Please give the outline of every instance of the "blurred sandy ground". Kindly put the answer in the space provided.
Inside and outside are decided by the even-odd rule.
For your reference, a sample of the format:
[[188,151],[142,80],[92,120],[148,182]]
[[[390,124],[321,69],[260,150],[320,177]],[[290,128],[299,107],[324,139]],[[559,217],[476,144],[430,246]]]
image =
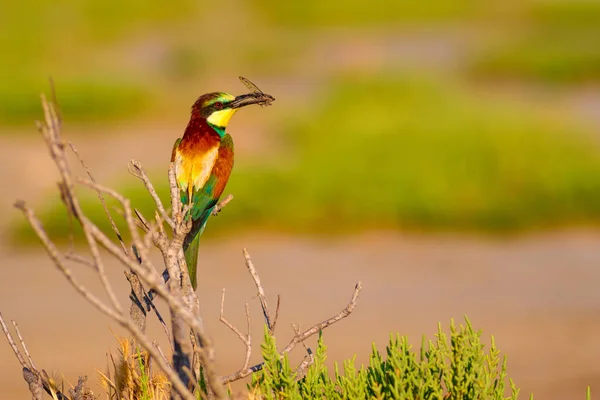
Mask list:
[[[225,311],[227,318],[241,329],[245,327],[243,301],[250,301],[253,320],[254,348],[253,362],[258,362],[261,338],[261,313],[252,283],[244,267],[240,249],[247,246],[260,273],[271,304],[278,293],[282,296],[281,317],[278,327],[278,342],[283,345],[292,333],[291,322],[307,327],[336,313],[346,305],[356,281],[361,280],[364,286],[358,306],[352,315],[326,331],[324,335],[330,362],[358,355],[357,362],[367,363],[372,341],[382,350],[391,331],[408,335],[415,347],[420,345],[420,334],[434,335],[439,320],[446,328],[451,317],[460,323],[465,313],[476,328],[484,328],[484,342],[489,345],[488,334],[494,334],[497,346],[508,355],[508,370],[526,399],[530,392],[544,399],[582,399],[588,384],[594,389],[599,379],[600,295],[597,290],[600,256],[596,249],[600,234],[591,232],[564,232],[502,241],[489,241],[465,238],[404,236],[392,233],[377,233],[339,240],[255,235],[233,237],[219,243],[206,243],[202,249],[202,275],[199,291],[208,328],[216,344],[220,373],[230,373],[243,362],[243,348],[234,335],[218,322],[221,288],[227,288]],[[116,326],[77,296],[42,253],[35,251],[26,253],[3,248],[3,278],[0,287],[0,302],[5,319],[17,319],[37,365],[51,372],[61,371],[70,382],[76,382],[77,376],[87,374],[95,392],[99,393],[95,370],[105,368],[107,351],[116,347],[112,332]],[[4,398],[29,398],[18,363],[5,341],[0,347],[0,385]],[[111,277],[125,303],[128,287],[119,268],[110,263]],[[150,333],[166,347],[161,330],[151,316]],[[100,290],[99,286],[87,270],[77,272],[90,287]],[[297,363],[304,354],[300,346],[291,358]]]

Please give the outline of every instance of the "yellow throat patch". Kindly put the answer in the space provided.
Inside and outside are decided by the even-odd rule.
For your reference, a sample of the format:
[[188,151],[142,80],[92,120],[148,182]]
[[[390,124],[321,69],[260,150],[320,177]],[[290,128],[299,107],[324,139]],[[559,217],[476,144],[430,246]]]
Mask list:
[[229,108],[213,112],[207,119],[208,122],[213,125],[222,128],[226,128],[231,118],[235,112],[238,110]]
[[[216,126],[220,128],[226,128],[231,118],[235,113],[238,109],[226,108],[226,109],[215,111],[206,119],[211,125]],[[235,98],[234,96],[227,94],[223,94],[218,100],[224,102],[234,100]]]

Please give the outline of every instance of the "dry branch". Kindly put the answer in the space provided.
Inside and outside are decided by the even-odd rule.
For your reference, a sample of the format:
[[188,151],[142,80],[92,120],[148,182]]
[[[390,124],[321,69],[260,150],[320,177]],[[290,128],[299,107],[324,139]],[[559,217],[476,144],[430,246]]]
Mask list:
[[144,184],[147,190],[153,199],[161,216],[169,225],[173,230],[175,227],[173,220],[169,216],[166,211],[162,202],[152,183],[144,170],[139,162],[135,160],[131,160],[128,167],[130,173],[141,180]]
[[278,317],[279,303],[279,296],[278,299],[276,316],[275,320],[272,320],[270,315],[265,293],[261,283],[260,278],[256,270],[248,252],[246,248],[244,248],[243,253],[245,260],[246,266],[252,277],[257,289],[259,299],[267,327],[271,336],[274,332],[274,329],[276,325],[276,318]]
[[246,370],[249,366],[252,349],[251,320],[248,302],[245,303],[246,318],[247,324],[247,334],[245,335],[240,332],[235,326],[225,319],[224,314],[225,290],[224,288],[222,294],[221,306],[220,311],[220,321],[224,324],[237,335],[244,345],[246,350],[244,362],[240,370]]
[[[15,207],[21,210],[43,245],[49,257],[68,282],[80,296],[129,332],[137,350],[141,347],[158,366],[168,378],[172,387],[171,398],[190,400],[197,398],[195,391],[201,378],[206,380],[209,398],[222,399],[228,397],[223,384],[243,378],[262,368],[262,364],[250,366],[252,343],[249,304],[245,303],[247,334],[243,333],[226,319],[224,313],[225,289],[222,294],[220,320],[243,342],[245,349],[244,363],[236,373],[223,377],[217,374],[213,344],[205,332],[198,299],[191,286],[182,246],[185,237],[191,229],[191,221],[186,216],[190,209],[189,203],[182,206],[173,163],[169,165],[168,175],[171,200],[171,211],[166,209],[147,175],[139,162],[132,160],[128,171],[141,180],[156,205],[154,219],[148,220],[138,211],[133,209],[129,200],[116,191],[98,183],[74,145],[60,136],[61,121],[56,105],[42,97],[45,121],[37,124],[60,175],[59,191],[69,214],[70,221],[75,220],[81,225],[90,255],[78,254],[72,248],[63,253],[51,239],[33,210],[23,200],[15,202]],[[23,351],[19,349],[0,314],[2,329],[20,364],[34,399],[40,399],[42,390],[61,400],[69,398],[55,387],[44,371],[37,370],[17,325],[12,322]],[[86,186],[96,192],[119,243],[115,243],[85,215],[75,191],[75,184]],[[128,315],[124,311],[108,278],[101,248],[121,264],[131,287],[131,305]],[[360,281],[356,286],[350,303],[338,314],[301,332],[297,330],[288,345],[281,351],[281,355],[290,351],[299,343],[349,315],[355,307],[361,287]],[[265,292],[258,273],[246,249],[242,249],[246,266],[255,284],[269,334],[274,334],[280,310],[281,297],[277,295],[277,305],[273,315],[269,309]],[[171,362],[157,344],[145,334],[146,312],[144,305],[153,310],[161,323],[172,347]],[[108,298],[106,302],[78,281],[66,261],[70,261],[92,268],[96,273]],[[131,243],[126,243],[106,205],[105,196],[110,196],[118,202],[117,212],[124,220]],[[65,150],[67,143],[85,170],[89,179],[76,178],[72,173]],[[69,391],[72,400],[87,398],[86,379],[81,377],[76,387]],[[171,316],[170,324],[165,323],[152,299],[155,295],[164,300]],[[167,273],[159,274],[150,256],[153,246],[159,250]],[[311,350],[307,349],[308,355],[296,369],[302,375],[314,360]],[[217,215],[234,197],[229,194],[215,207],[211,215]],[[165,233],[165,222],[170,231]]]
[[[29,362],[29,365],[35,370],[37,369],[29,352],[16,322],[16,321],[12,320],[12,323],[19,339],[21,346],[23,349],[26,355]],[[0,317],[1,319],[1,314]]]
[[233,200],[233,195],[229,194],[223,199],[217,203],[213,210],[211,214],[213,216],[217,216],[220,212],[227,204]]
[[307,354],[295,371],[297,379],[302,379],[306,373],[307,369],[314,363],[314,355],[311,349],[307,347]]
[[22,367],[23,377],[27,384],[34,400],[42,400],[42,391],[46,391],[48,394],[53,395],[60,400],[69,400],[66,396],[54,386],[43,370],[41,372],[36,368],[32,358],[28,351],[23,337],[15,321],[12,322],[24,352],[27,357],[26,360],[14,340],[1,313],[0,314],[0,325],[5,336]]
[[[122,309],[107,278],[103,261],[98,248],[98,243],[145,282],[151,286],[162,283],[149,257],[149,250],[139,236],[129,201],[116,192],[96,183],[90,173],[91,180],[79,182],[94,189],[102,199],[101,194],[107,194],[117,199],[123,208],[125,221],[133,242],[143,261],[142,266],[137,262],[137,258],[125,251],[126,247],[121,242],[121,249],[115,246],[98,227],[89,220],[81,208],[74,190],[76,180],[73,176],[66,157],[54,106],[42,96],[42,102],[45,113],[45,123],[38,125],[49,148],[50,154],[58,169],[61,177],[60,189],[62,197],[69,210],[82,227],[92,256],[91,260],[109,298],[110,304],[106,304],[81,284],[65,264],[66,257],[62,254],[46,234],[41,223],[32,210],[22,201],[17,202],[16,207],[22,210],[25,216],[42,242],[52,260],[68,281],[80,295],[102,312],[127,329],[141,346],[155,359],[158,365],[171,381],[173,388],[180,398],[191,400],[195,398],[173,368],[166,362],[140,327],[123,313]],[[158,294],[167,300],[172,314],[177,320],[181,320],[182,327],[191,326],[197,335],[204,336],[197,319],[183,300],[163,286],[158,286]],[[177,263],[177,255],[186,232],[190,228],[181,223],[176,229],[173,239],[166,248],[168,254],[176,257],[165,257],[165,261],[173,263],[177,268],[181,268]],[[222,387],[211,388],[221,399],[224,393]],[[134,296],[140,299],[141,291]],[[214,384],[216,378],[208,381]],[[207,370],[214,371],[214,367]]]
[[[331,325],[345,318],[350,315],[356,306],[359,294],[362,289],[362,283],[359,281],[355,286],[351,299],[345,308],[335,315],[321,322],[314,325],[302,332],[297,331],[289,343],[280,353],[281,356],[291,351],[297,344],[302,342]],[[252,373],[261,370],[263,366],[263,363],[261,363],[245,369],[241,369],[234,373],[222,378],[223,383],[226,384],[247,377]],[[302,363],[299,367],[305,368],[309,365],[303,366]],[[244,252],[245,256],[248,252]],[[256,272],[256,271],[253,267],[253,271]],[[245,259],[248,260],[249,256]]]
[[296,334],[282,352],[289,352],[299,343],[300,343],[331,325],[350,315],[356,306],[359,294],[362,289],[362,282],[359,281],[355,286],[351,300],[343,310],[334,316],[320,323],[314,325],[300,334]]
[[[135,273],[130,272],[126,275],[131,287],[131,297],[132,303],[130,307],[130,317],[136,323],[140,330],[145,331],[146,325],[146,313],[140,299],[146,297],[144,289]],[[122,248],[125,255],[129,254],[128,249],[118,228],[107,206],[103,195],[101,191],[96,188],[96,192],[108,220]],[[69,146],[86,172],[89,178],[93,183],[97,183],[90,169],[85,162],[77,149],[73,143],[67,140]],[[155,308],[154,310],[159,320],[164,324],[163,319]],[[94,255],[94,261],[92,265],[96,265],[99,261],[99,256]],[[98,249],[95,241],[93,245],[90,243],[91,250]],[[103,279],[104,287],[110,287]],[[118,304],[113,301],[113,305]]]

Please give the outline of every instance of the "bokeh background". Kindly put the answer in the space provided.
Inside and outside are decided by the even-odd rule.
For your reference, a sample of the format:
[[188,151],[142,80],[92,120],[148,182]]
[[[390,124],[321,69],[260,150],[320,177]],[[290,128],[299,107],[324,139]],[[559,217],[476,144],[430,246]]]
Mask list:
[[[246,90],[236,77],[243,74],[277,99],[271,108],[247,108],[235,116],[228,129],[236,142],[236,167],[226,191],[236,199],[209,225],[202,245],[200,291],[207,322],[215,336],[223,374],[241,364],[243,347],[217,320],[221,288],[227,288],[229,318],[243,327],[243,300],[252,301],[257,347],[260,330],[259,308],[243,264],[240,248],[249,247],[272,300],[282,294],[281,342],[292,333],[290,322],[308,326],[342,309],[358,279],[366,286],[355,314],[325,333],[332,361],[357,355],[357,361],[366,363],[372,340],[383,347],[390,332],[406,333],[417,346],[422,334],[434,335],[438,322],[461,321],[465,314],[508,355],[509,373],[523,392],[550,399],[584,398],[586,386],[600,387],[600,292],[600,231],[600,2],[592,0],[454,1],[316,1],[232,0],[224,3],[181,0],[167,2],[121,1],[29,0],[0,5],[0,207],[1,253],[0,308],[6,319],[17,319],[39,366],[64,373],[68,381],[105,369],[107,352],[116,348],[112,324],[77,297],[47,260],[33,235],[11,203],[21,197],[36,207],[52,236],[63,243],[69,230],[55,187],[57,176],[32,122],[42,116],[38,93],[49,90],[48,77],[53,77],[64,119],[64,134],[76,145],[100,182],[120,188],[141,210],[150,210],[150,199],[125,167],[131,157],[141,161],[166,196],[166,169],[173,141],[183,133],[193,100],[202,93],[218,90],[239,94]],[[0,386],[6,399],[27,397],[17,362],[6,343],[0,346]],[[107,226],[92,193],[80,192],[92,218]],[[116,264],[110,272],[126,301],[127,289]],[[75,270],[88,285],[98,288],[89,270]]]

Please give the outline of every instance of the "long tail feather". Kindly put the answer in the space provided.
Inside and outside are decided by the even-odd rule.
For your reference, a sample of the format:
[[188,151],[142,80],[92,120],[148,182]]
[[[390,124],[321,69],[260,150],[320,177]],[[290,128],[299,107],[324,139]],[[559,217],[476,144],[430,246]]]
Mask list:
[[197,264],[198,256],[199,238],[203,233],[208,219],[211,214],[214,207],[214,203],[212,206],[203,212],[199,218],[194,221],[191,229],[184,240],[183,247],[185,257],[193,289],[196,290],[197,286]]
[[197,286],[197,271],[198,251],[200,238],[201,234],[197,234],[184,252],[185,257],[191,282],[193,289],[196,290]]

